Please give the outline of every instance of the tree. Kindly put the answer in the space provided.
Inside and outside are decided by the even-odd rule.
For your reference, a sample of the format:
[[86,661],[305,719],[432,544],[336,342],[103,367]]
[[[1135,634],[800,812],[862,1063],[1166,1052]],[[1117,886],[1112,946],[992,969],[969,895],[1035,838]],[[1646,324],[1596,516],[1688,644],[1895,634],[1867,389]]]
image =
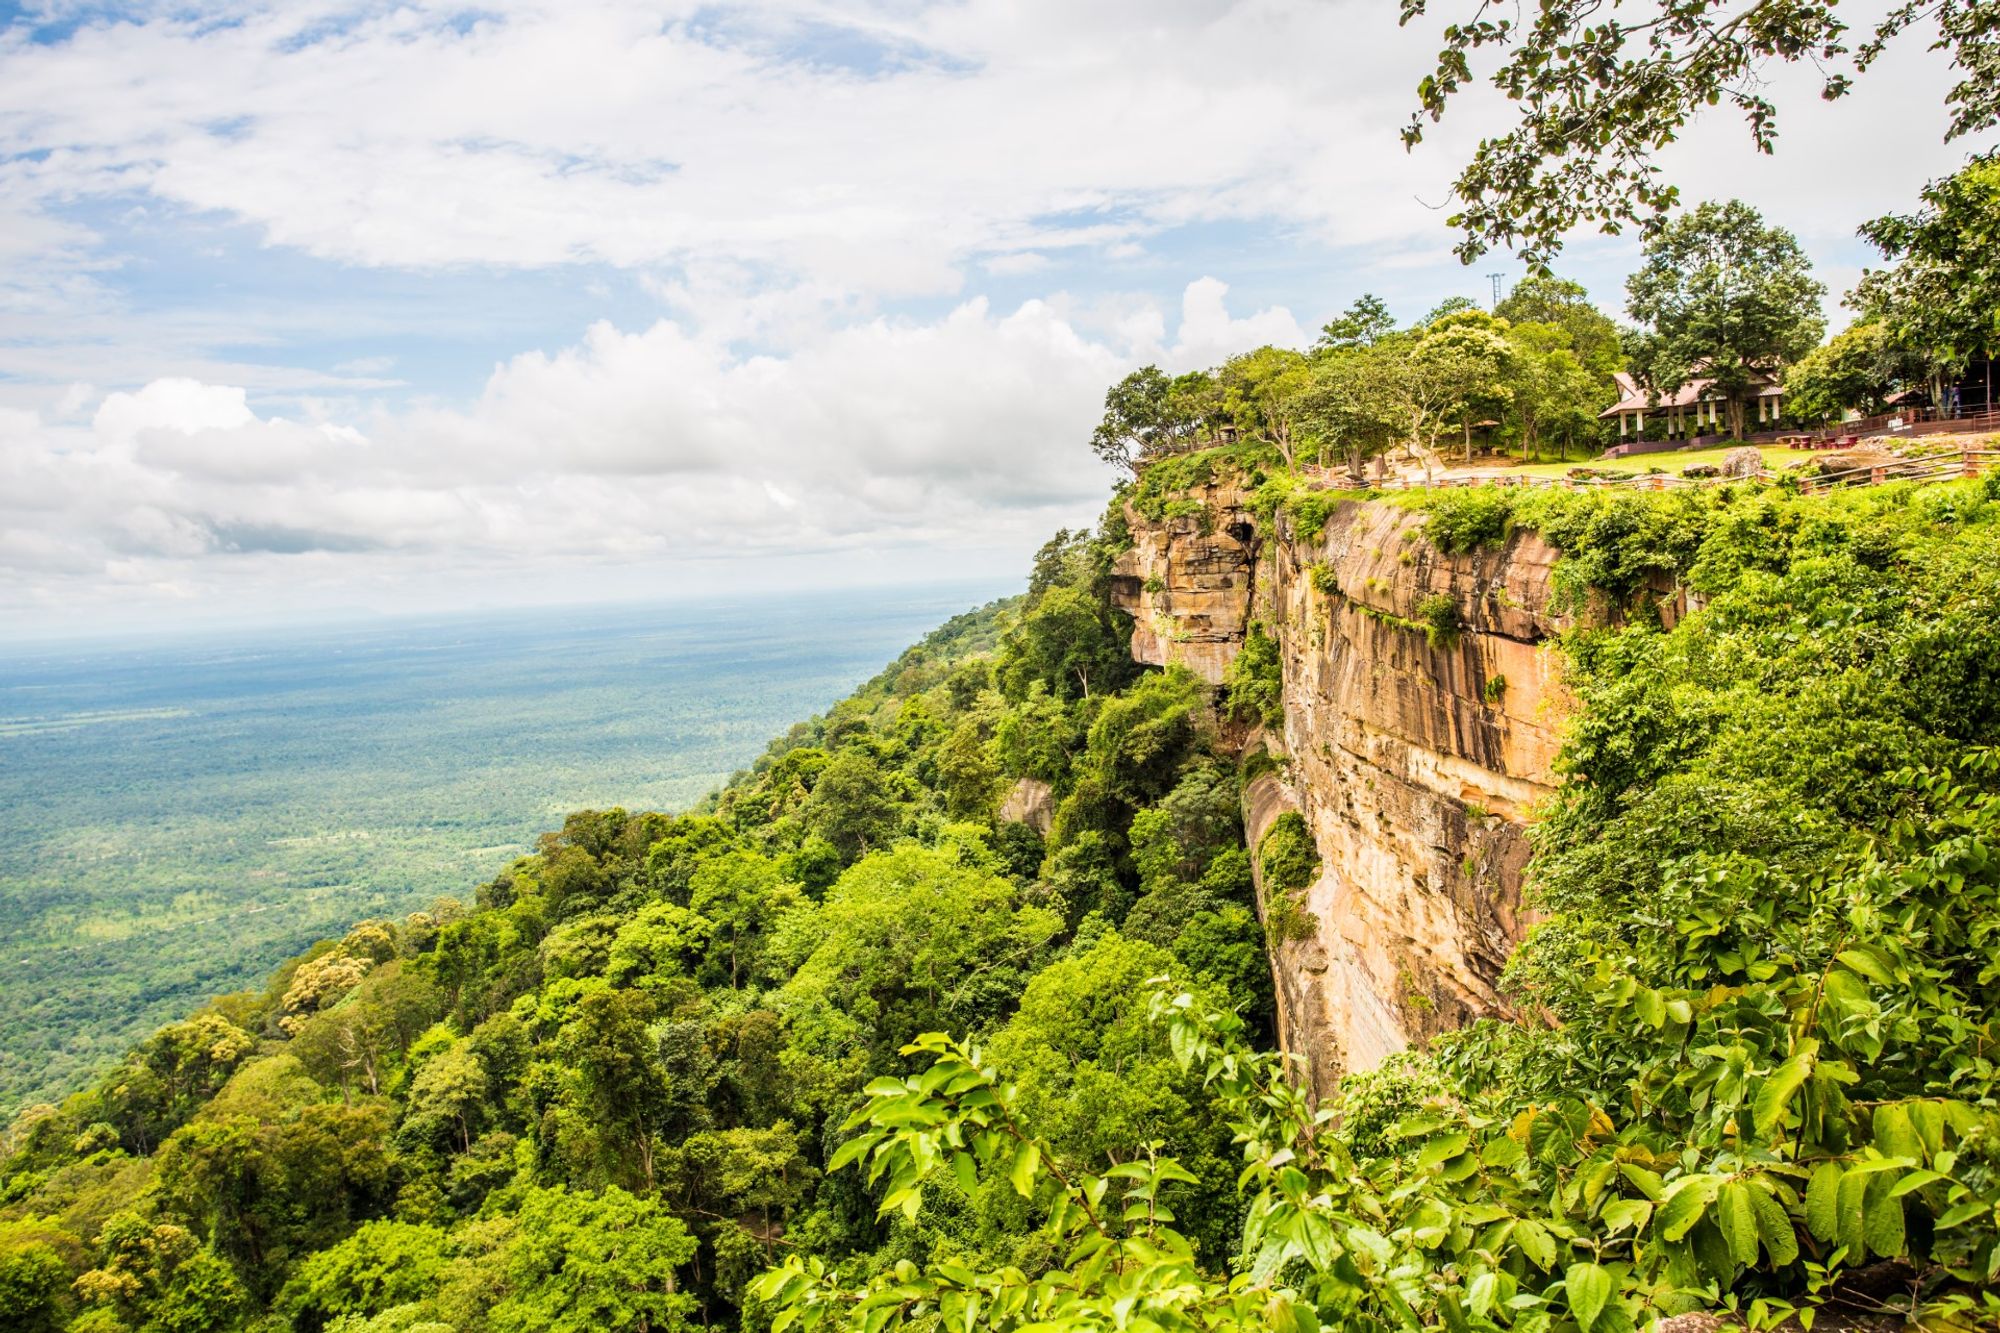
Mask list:
[[1418,327],[1424,327],[1432,325],[1451,316],[1480,309],[1479,303],[1471,298],[1460,296],[1452,296],[1444,299],[1435,307],[1418,321]]
[[637,1198],[614,1186],[593,1197],[557,1188],[528,1190],[521,1204],[517,1231],[505,1261],[510,1293],[491,1310],[494,1333],[675,1333],[688,1328],[697,1302],[678,1287],[677,1270],[693,1259],[697,1245],[684,1226],[656,1200]]
[[1962,171],[1927,186],[1923,192],[1924,208],[1915,214],[1884,217],[1864,225],[1860,232],[1896,264],[1890,269],[1866,273],[1850,302],[1882,322],[1893,345],[1931,376],[1959,372],[1970,358],[2000,354],[2000,215],[2000,151],[1977,158]]
[[408,1095],[405,1128],[425,1140],[436,1139],[439,1128],[451,1127],[460,1152],[471,1150],[472,1128],[484,1106],[490,1083],[484,1065],[469,1041],[457,1041],[425,1059],[412,1080]]
[[1270,345],[1228,359],[1216,374],[1222,393],[1222,412],[1245,438],[1263,439],[1276,447],[1288,468],[1293,465],[1295,452],[1294,427],[1297,396],[1310,378],[1310,364],[1303,353]]
[[392,962],[369,973],[344,1002],[313,1016],[300,1026],[288,1048],[319,1081],[347,1093],[351,1081],[359,1076],[371,1096],[381,1093],[384,1071],[443,1012],[443,997],[429,980],[405,969],[401,963]]
[[1611,381],[1587,368],[1570,349],[1570,334],[1557,325],[1536,323],[1515,323],[1507,332],[1514,349],[1510,376],[1513,416],[1519,427],[1523,456],[1538,457],[1545,442],[1556,441],[1565,458],[1570,445],[1597,432],[1596,413],[1612,400],[1614,393]]
[[778,1007],[792,1022],[794,1053],[804,1062],[833,1071],[878,1072],[899,1063],[898,1050],[920,1032],[940,1024],[975,1030],[1011,1004],[1062,922],[1046,908],[1022,906],[1016,885],[950,849],[904,844],[866,857],[844,873],[819,908],[795,918],[792,928],[811,946],[805,960],[779,993]]
[[1879,409],[1904,372],[1881,321],[1862,321],[1849,327],[1787,368],[1784,380],[1786,414],[1805,421],[1834,421],[1850,408],[1869,413]]
[[599,1141],[601,1159],[615,1167],[636,1159],[644,1186],[652,1188],[657,1140],[670,1111],[670,1089],[655,1057],[656,1043],[649,1028],[657,1014],[653,1000],[642,992],[602,990],[583,996],[559,1034],[557,1047],[573,1077],[578,1106],[589,1129]]
[[1065,700],[1091,696],[1093,690],[1114,689],[1134,671],[1126,639],[1101,595],[1076,586],[1056,586],[1026,610],[1007,631],[1001,645],[998,674],[1004,692],[1012,699],[1023,699],[1034,682],[1042,683],[1052,696]]
[[[1933,48],[1949,50],[1964,76],[1945,96],[1954,113],[1947,139],[1983,132],[2000,122],[2000,10],[1986,0],[1899,0],[1857,48],[1833,0],[1672,0],[1627,10],[1590,0],[1544,0],[1526,20],[1499,17],[1485,4],[1454,3],[1451,9],[1472,9],[1466,20],[1448,25],[1436,69],[1418,85],[1418,107],[1402,137],[1412,149],[1474,79],[1473,60],[1489,48],[1503,58],[1487,80],[1520,108],[1516,127],[1482,141],[1454,185],[1459,209],[1448,221],[1463,234],[1456,251],[1467,263],[1494,245],[1515,247],[1532,266],[1544,267],[1572,228],[1589,222],[1614,233],[1630,222],[1656,229],[1679,196],[1651,159],[1705,107],[1725,102],[1746,120],[1758,150],[1770,153],[1776,139],[1776,112],[1759,71],[1770,60],[1811,63],[1823,73],[1822,95],[1841,97],[1887,45],[1923,20],[1934,18],[1940,34]],[[1400,0],[1403,24],[1428,14],[1432,0]]]
[[1742,438],[1750,392],[1759,374],[1774,374],[1816,346],[1825,326],[1819,307],[1826,288],[1811,277],[1810,263],[1791,232],[1767,224],[1751,206],[1733,200],[1726,204],[1706,203],[1647,239],[1644,265],[1628,279],[1628,311],[1648,330],[1636,341],[1634,363],[1640,377],[1655,393],[1672,393],[1694,378],[1706,378],[1727,402],[1730,435]]
[[1395,331],[1395,321],[1384,302],[1371,293],[1364,293],[1341,315],[1327,322],[1323,327],[1314,349],[1318,352],[1372,345]]
[[875,759],[862,750],[849,748],[834,756],[825,766],[801,812],[807,830],[826,839],[849,862],[886,842],[894,831],[901,813],[897,784]]
[[1396,343],[1380,341],[1334,349],[1317,357],[1293,407],[1301,430],[1319,449],[1323,459],[1328,450],[1343,458],[1350,474],[1360,476],[1367,460],[1386,451],[1404,437],[1405,418],[1399,409],[1404,400],[1404,366],[1407,350]]
[[384,1219],[366,1223],[338,1244],[317,1252],[306,1259],[272,1304],[298,1327],[320,1327],[338,1320],[356,1323],[396,1307],[416,1303],[433,1293],[449,1256],[447,1234],[442,1228]]
[[70,1255],[82,1248],[75,1237],[31,1217],[24,1220],[0,1221],[0,1326],[23,1333],[55,1333],[66,1326],[72,1309]]
[[1506,323],[1471,306],[1449,311],[1431,322],[1412,350],[1410,359],[1415,401],[1422,405],[1416,419],[1433,451],[1443,428],[1456,427],[1462,432],[1466,459],[1470,460],[1472,448],[1471,430],[1476,420],[1496,418],[1507,410],[1513,396],[1509,380],[1515,350],[1506,337]]
[[758,853],[741,849],[727,852],[704,863],[691,879],[691,908],[712,924],[708,971],[717,979],[725,977],[731,990],[762,980],[762,959],[770,934],[781,917],[800,902],[799,886],[786,882],[775,863]]
[[1100,459],[1136,473],[1155,458],[1188,446],[1196,439],[1206,415],[1216,407],[1213,381],[1199,373],[1171,379],[1157,367],[1148,365],[1126,376],[1107,391],[1104,416],[1092,434],[1091,447]]
[[1553,276],[1531,274],[1514,286],[1493,313],[1516,327],[1535,323],[1559,328],[1567,337],[1567,346],[1578,362],[1592,372],[1608,380],[1625,362],[1617,324],[1594,305],[1582,284]]

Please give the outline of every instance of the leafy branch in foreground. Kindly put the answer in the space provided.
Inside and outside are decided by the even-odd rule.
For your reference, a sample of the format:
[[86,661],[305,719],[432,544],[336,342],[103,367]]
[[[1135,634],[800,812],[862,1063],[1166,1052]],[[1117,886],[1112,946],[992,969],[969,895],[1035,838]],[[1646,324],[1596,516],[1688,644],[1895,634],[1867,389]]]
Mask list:
[[[1543,267],[1560,248],[1564,232],[1588,222],[1615,233],[1626,223],[1655,224],[1679,199],[1651,159],[1705,108],[1725,103],[1745,119],[1758,150],[1770,153],[1777,137],[1777,107],[1767,96],[1760,70],[1770,61],[1809,62],[1822,72],[1822,96],[1840,98],[1888,44],[1923,19],[1934,19],[1940,32],[1932,48],[1950,51],[1962,78],[1945,96],[1954,113],[1948,138],[1980,133],[2000,122],[2000,11],[1984,0],[1909,0],[1894,6],[1856,50],[1833,0],[1672,0],[1604,5],[1601,0],[1544,0],[1527,20],[1494,16],[1500,7],[1480,0],[1466,21],[1447,25],[1436,69],[1418,85],[1419,108],[1402,135],[1411,148],[1474,78],[1472,59],[1488,47],[1505,54],[1489,81],[1520,108],[1517,127],[1482,141],[1454,184],[1459,210],[1449,221],[1464,234],[1456,250],[1467,263],[1493,246],[1517,247],[1532,267]],[[1401,0],[1405,26],[1429,13],[1432,0]]]
[[[1811,1321],[1823,1304],[1919,1315],[1933,1328],[1972,1328],[2000,1316],[2000,1184],[1991,1019],[2000,859],[2000,799],[1973,786],[1997,767],[1980,753],[1958,774],[1903,773],[1915,813],[1880,839],[1858,843],[1809,887],[1810,910],[1758,940],[1757,914],[1697,909],[1635,954],[1592,958],[1594,1005],[1555,1040],[1615,1047],[1613,1085],[1604,1096],[1500,1094],[1469,1043],[1507,1043],[1493,1024],[1457,1040],[1438,1067],[1459,1076],[1377,1129],[1364,1076],[1333,1105],[1315,1109],[1278,1056],[1251,1051],[1237,1016],[1161,990],[1152,1007],[1182,1065],[1200,1072],[1243,1148],[1244,1245],[1227,1272],[1205,1262],[1176,1230],[1164,1194],[1188,1173],[1148,1151],[1098,1173],[1071,1170],[1015,1115],[1013,1094],[969,1047],[932,1033],[906,1049],[935,1058],[924,1074],[875,1081],[832,1167],[864,1162],[884,1213],[916,1218],[927,1183],[950,1172],[963,1190],[1002,1177],[1041,1211],[1052,1260],[1044,1271],[984,1267],[943,1252],[851,1285],[821,1260],[794,1258],[758,1281],[753,1294],[776,1309],[773,1328],[1209,1329],[1448,1328],[1457,1333],[1624,1333],[1678,1312],[1725,1308],[1753,1329]],[[1718,902],[1779,902],[1774,886],[1717,885]],[[1888,1293],[1855,1280],[1889,1274]]]

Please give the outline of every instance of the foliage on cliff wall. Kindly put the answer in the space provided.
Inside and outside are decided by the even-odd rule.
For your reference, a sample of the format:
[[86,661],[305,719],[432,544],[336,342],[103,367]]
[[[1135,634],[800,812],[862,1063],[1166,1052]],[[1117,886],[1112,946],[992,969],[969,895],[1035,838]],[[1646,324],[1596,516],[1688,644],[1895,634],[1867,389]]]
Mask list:
[[[1724,1309],[1756,1329],[1827,1310],[1909,1316],[1935,1328],[1990,1327],[2000,1316],[2000,1068],[1993,1060],[2000,1009],[2000,680],[2000,508],[1980,485],[1806,497],[1740,489],[1701,496],[1534,496],[1471,516],[1497,539],[1511,523],[1539,527],[1561,547],[1566,590],[1621,615],[1589,618],[1563,644],[1582,705],[1563,754],[1563,784],[1539,830],[1534,886],[1547,913],[1509,975],[1529,1020],[1477,1024],[1358,1082],[1332,1107],[1313,1109],[1232,1019],[1196,997],[1157,996],[1177,1058],[1215,1089],[1243,1147],[1248,1211],[1241,1254],[1226,1275],[1190,1254],[1162,1202],[1184,1183],[1177,1163],[1146,1152],[1106,1157],[1091,1174],[1052,1170],[1018,1099],[975,1052],[929,1036],[930,1076],[875,1085],[841,1156],[866,1163],[889,1208],[917,1206],[944,1163],[1034,1204],[1062,1261],[1023,1271],[934,1262],[851,1282],[809,1263],[787,1263],[763,1287],[805,1326],[896,1328],[942,1316],[995,1327],[1380,1328],[1620,1332],[1684,1310]],[[1646,608],[1678,580],[1707,600],[1667,631]]]

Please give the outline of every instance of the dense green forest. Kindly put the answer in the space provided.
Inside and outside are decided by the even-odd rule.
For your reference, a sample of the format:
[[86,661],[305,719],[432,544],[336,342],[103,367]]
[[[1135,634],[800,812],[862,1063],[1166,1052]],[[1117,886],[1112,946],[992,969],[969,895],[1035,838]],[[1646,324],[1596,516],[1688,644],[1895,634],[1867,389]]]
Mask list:
[[[394,1331],[839,1327],[1632,1329],[1679,1310],[1728,1309],[1761,1328],[1793,1312],[1906,1311],[1942,1328],[1989,1324],[2000,1241],[1994,1013],[2000,1006],[2000,761],[2000,487],[1972,482],[1807,496],[1748,484],[1688,493],[1458,491],[1411,497],[1441,550],[1479,549],[1531,526],[1559,545],[1558,596],[1593,611],[1559,644],[1576,698],[1559,795],[1538,826],[1534,886],[1545,915],[1509,971],[1520,1019],[1484,1022],[1347,1081],[1315,1108],[1271,1049],[1271,999],[1230,738],[1269,702],[1269,662],[1217,693],[1186,673],[1134,667],[1105,583],[1125,520],[1048,544],[1022,597],[954,619],[687,815],[581,811],[473,896],[356,928],[157,1033],[88,1090],[16,1121],[0,1173],[0,1301],[18,1329]],[[1308,534],[1330,500],[1242,445],[1182,468],[1248,468],[1269,521]],[[1049,833],[999,814],[1024,780],[1049,784]],[[1650,599],[1678,584],[1696,609],[1665,628]],[[1275,834],[1260,850],[1277,885],[1302,854]]]
[[737,605],[613,606],[196,635],[147,643],[0,647],[0,834],[10,849],[0,884],[0,1124],[26,1105],[75,1092],[138,1040],[216,994],[258,984],[285,958],[367,916],[400,916],[441,895],[459,894],[576,807],[621,803],[680,809],[715,789],[774,733],[850,690],[922,631],[992,587],[748,599]]
[[[1042,553],[1028,596],[954,619],[825,716],[795,728],[709,802],[685,816],[582,811],[477,892],[397,920],[368,921],[286,963],[262,990],[226,996],[158,1032],[87,1091],[16,1121],[0,1177],[0,1299],[10,1328],[285,1328],[661,1328],[734,1322],[746,1282],[791,1247],[891,1260],[924,1252],[923,1240],[881,1227],[866,1189],[824,1166],[839,1125],[870,1079],[914,1067],[899,1048],[930,1029],[981,1033],[1061,1122],[1068,1150],[1089,1159],[1128,1139],[1162,1140],[1211,1178],[1189,1210],[1207,1253],[1223,1263],[1240,1214],[1228,1181],[1229,1134],[1144,1015],[1144,981],[1171,971],[1268,1031],[1269,981],[1252,906],[1234,768],[1214,751],[1208,691],[1184,672],[1139,674],[1104,596],[1105,545],[1067,533]],[[964,1199],[960,1223],[1001,1250],[1039,1251],[1011,1197]],[[1047,843],[1028,823],[997,821],[999,801],[1020,777],[1048,783],[1056,809]]]

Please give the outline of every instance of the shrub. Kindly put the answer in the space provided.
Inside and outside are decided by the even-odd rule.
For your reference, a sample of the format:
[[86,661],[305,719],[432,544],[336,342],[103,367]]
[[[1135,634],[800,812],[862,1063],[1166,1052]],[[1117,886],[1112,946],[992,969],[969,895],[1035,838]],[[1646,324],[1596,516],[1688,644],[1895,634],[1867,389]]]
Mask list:
[[1427,642],[1432,649],[1448,650],[1456,646],[1463,628],[1463,616],[1456,599],[1446,593],[1435,593],[1423,599],[1416,608],[1418,622],[1423,627]]
[[1262,721],[1266,726],[1277,727],[1283,722],[1282,669],[1277,641],[1266,634],[1261,624],[1252,622],[1243,645],[1226,673],[1225,682],[1230,713],[1241,721]]
[[1423,503],[1428,515],[1424,533],[1437,548],[1448,553],[1461,553],[1504,541],[1512,526],[1513,500],[1512,492],[1492,487],[1475,487],[1462,489],[1449,489],[1428,493]]
[[1258,851],[1259,863],[1267,893],[1284,893],[1300,891],[1310,885],[1319,873],[1320,857],[1310,831],[1300,813],[1289,811],[1278,816],[1259,842]]

